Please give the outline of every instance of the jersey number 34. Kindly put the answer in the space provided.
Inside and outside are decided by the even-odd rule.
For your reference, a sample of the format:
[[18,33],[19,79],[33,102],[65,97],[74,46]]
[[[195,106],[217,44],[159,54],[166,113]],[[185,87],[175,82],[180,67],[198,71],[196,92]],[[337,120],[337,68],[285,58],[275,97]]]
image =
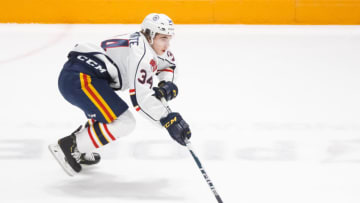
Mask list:
[[140,84],[145,84],[145,83],[150,85],[150,89],[151,89],[153,84],[153,79],[151,75],[148,79],[147,76],[147,72],[143,69],[141,69],[140,72],[141,74],[139,78],[138,77],[138,82],[142,83]]

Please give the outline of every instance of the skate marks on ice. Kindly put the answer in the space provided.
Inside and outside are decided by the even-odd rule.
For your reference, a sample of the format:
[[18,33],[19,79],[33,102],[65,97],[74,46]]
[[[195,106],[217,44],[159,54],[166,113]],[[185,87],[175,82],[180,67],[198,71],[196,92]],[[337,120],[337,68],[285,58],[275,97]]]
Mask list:
[[[342,138],[326,138],[324,134],[322,139],[314,139],[310,142],[300,136],[296,136],[291,139],[287,137],[281,137],[266,139],[267,136],[254,136],[250,139],[243,135],[242,142],[233,146],[223,140],[208,140],[197,144],[197,150],[200,154],[203,160],[210,161],[215,160],[222,161],[230,158],[236,161],[252,161],[256,162],[267,161],[286,161],[291,162],[302,161],[306,161],[310,158],[320,163],[360,163],[360,139],[349,136]],[[138,161],[149,160],[166,162],[170,160],[185,160],[189,158],[188,153],[182,149],[172,149],[164,144],[163,140],[153,140],[145,145],[143,141],[129,143],[133,147],[124,148],[125,144],[120,147],[115,146],[104,153],[104,160],[120,160],[123,158],[130,158]],[[40,160],[46,157],[50,159],[50,164],[57,164],[47,149],[47,144],[51,142],[39,139],[14,139],[8,138],[6,139],[0,139],[0,160]],[[152,151],[159,146],[162,146],[161,153]],[[92,170],[88,168],[85,170]]]
[[[1,56],[0,61],[1,65],[22,60],[25,58],[32,57],[45,51],[57,45],[65,40],[67,36],[71,31],[72,25],[68,24],[60,25],[48,25],[48,27],[52,27],[52,29],[45,28],[43,25],[38,25],[34,24],[26,25],[26,24],[21,27],[15,24],[11,25],[0,25],[0,31],[6,28],[9,35],[11,33],[16,36],[19,32],[23,32],[24,28],[28,29],[27,33],[27,37],[18,37],[17,39],[18,43],[16,43],[15,48],[11,40],[4,40],[5,46],[8,44],[12,47],[12,52],[8,52],[3,56]],[[37,30],[42,30],[37,32],[32,32],[28,30],[34,29],[35,26]],[[29,38],[34,38],[37,40],[29,40]]]
[[87,168],[85,168],[81,175],[78,175],[65,181],[61,181],[48,185],[46,189],[48,193],[57,196],[65,195],[69,198],[74,197],[85,199],[90,198],[108,198],[127,199],[150,200],[159,200],[180,201],[185,199],[179,192],[175,192],[173,187],[169,180],[165,179],[135,180],[126,180],[126,178],[122,178],[117,175],[97,171]]

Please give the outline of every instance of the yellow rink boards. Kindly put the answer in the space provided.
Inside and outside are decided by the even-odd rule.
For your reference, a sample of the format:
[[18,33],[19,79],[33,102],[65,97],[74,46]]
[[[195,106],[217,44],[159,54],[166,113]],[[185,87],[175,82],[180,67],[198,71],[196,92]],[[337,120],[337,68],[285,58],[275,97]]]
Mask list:
[[153,12],[167,13],[177,24],[360,24],[360,0],[2,0],[0,10],[0,22],[5,23],[9,22],[24,23],[119,23],[123,24],[132,23],[140,23],[146,14]]

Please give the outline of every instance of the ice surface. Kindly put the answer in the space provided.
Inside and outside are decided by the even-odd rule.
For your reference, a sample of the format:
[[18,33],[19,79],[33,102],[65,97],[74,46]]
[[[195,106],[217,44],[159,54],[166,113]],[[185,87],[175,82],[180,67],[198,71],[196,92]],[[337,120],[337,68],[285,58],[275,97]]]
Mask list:
[[[179,97],[171,103],[172,109],[180,112],[190,125],[193,132],[192,142],[203,164],[225,203],[320,203],[360,203],[360,106],[360,26],[256,26],[234,25],[178,25],[172,47],[178,62],[181,76],[179,80]],[[0,65],[1,109],[0,126],[2,130],[0,138],[0,202],[44,202],[63,201],[84,203],[99,202],[157,203],[162,202],[208,203],[216,201],[187,150],[171,140],[165,130],[155,127],[141,117],[137,116],[138,123],[134,133],[102,149],[103,161],[99,166],[85,168],[82,174],[72,178],[65,174],[47,150],[47,145],[68,134],[86,121],[83,113],[66,102],[57,91],[57,78],[68,52],[74,44],[81,42],[97,42],[110,36],[139,30],[137,25],[74,25],[0,24]],[[129,97],[126,93],[118,93],[129,102]]]

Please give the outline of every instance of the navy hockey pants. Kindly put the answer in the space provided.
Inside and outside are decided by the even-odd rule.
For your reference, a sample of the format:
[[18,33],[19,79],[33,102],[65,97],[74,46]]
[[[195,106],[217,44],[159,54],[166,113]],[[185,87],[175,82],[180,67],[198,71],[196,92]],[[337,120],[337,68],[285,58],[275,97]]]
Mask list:
[[89,72],[79,72],[80,69],[87,70],[86,64],[70,60],[65,65],[59,76],[58,85],[60,91],[62,95],[67,101],[83,110],[88,118],[104,123],[110,123],[128,109],[128,105],[119,97],[109,85],[107,80],[98,78]]

